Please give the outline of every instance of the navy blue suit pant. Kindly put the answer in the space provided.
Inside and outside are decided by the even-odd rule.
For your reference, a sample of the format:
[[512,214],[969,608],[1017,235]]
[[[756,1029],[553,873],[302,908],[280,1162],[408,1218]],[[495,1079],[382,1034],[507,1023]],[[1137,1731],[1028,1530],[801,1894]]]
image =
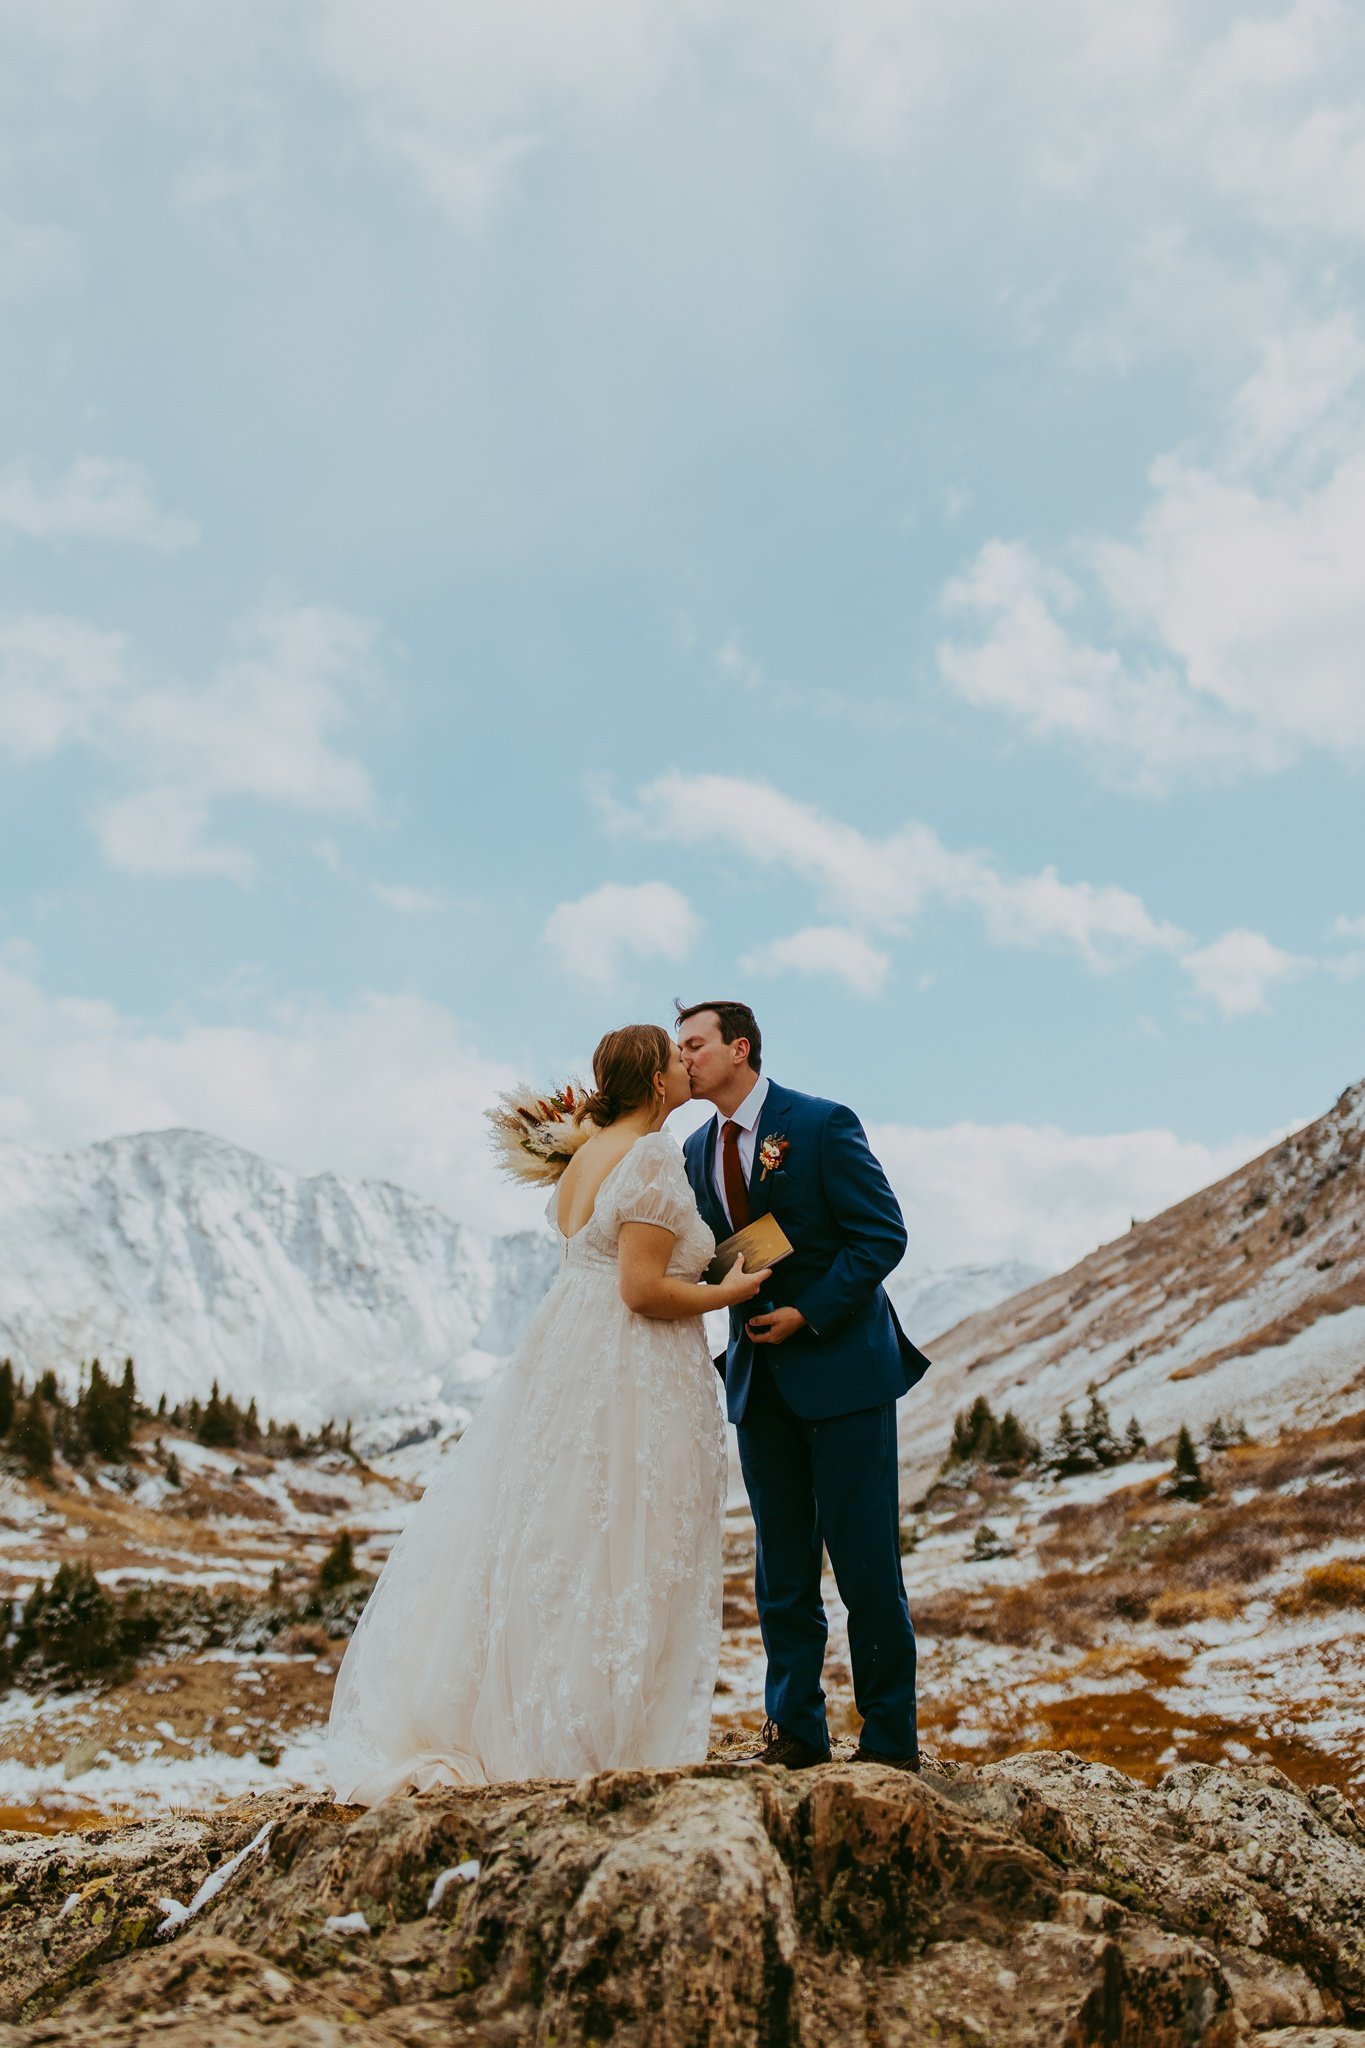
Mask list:
[[828,1742],[821,1674],[828,1632],[821,1592],[822,1550],[827,1549],[839,1593],[847,1608],[855,1702],[863,1720],[863,1746],[893,1758],[917,1756],[916,1643],[905,1594],[900,1554],[898,1453],[894,1401],[826,1420],[808,1421],[796,1415],[778,1390],[763,1347],[757,1347],[746,1413],[737,1426],[739,1454],[757,1530],[755,1590],[768,1666],[765,1700],[767,1713],[783,1730],[820,1749]]

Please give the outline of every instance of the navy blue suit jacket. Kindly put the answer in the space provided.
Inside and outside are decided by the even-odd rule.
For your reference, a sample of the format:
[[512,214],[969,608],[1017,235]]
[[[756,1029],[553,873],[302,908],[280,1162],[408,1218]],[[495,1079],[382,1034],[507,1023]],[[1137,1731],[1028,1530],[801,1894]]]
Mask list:
[[[783,1343],[763,1347],[777,1386],[796,1414],[814,1422],[899,1399],[931,1364],[906,1336],[881,1283],[903,1257],[908,1239],[899,1204],[855,1114],[843,1105],[770,1084],[757,1124],[749,1194],[751,1220],[771,1212],[795,1249],[774,1267],[764,1300],[800,1309],[808,1325]],[[688,1176],[702,1215],[719,1241],[733,1232],[715,1195],[713,1173],[718,1124],[714,1115],[683,1145]],[[744,1417],[756,1347],[743,1329],[753,1303],[730,1312],[730,1334],[723,1367],[729,1417],[737,1423]],[[770,1135],[788,1140],[781,1167],[765,1175],[761,1163],[762,1142]]]

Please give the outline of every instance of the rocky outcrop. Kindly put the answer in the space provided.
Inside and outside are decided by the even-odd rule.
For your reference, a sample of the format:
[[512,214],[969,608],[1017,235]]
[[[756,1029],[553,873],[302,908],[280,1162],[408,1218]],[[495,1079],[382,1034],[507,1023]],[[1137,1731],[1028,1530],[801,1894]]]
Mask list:
[[841,1762],[799,1775],[722,1762],[682,1771],[431,1793],[366,1810],[288,1799],[61,1838],[0,1837],[0,2048],[58,2041],[83,2048],[156,2040],[169,2048],[453,2043],[639,2048],[925,2048],[925,2043],[1210,2048],[1252,2040],[1317,2048],[1360,2040],[1365,2020],[1365,1827],[1340,1794],[1303,1792],[1275,1770],[1179,1766],[1154,1790],[1070,1755],[1027,1754],[997,1765],[917,1776]]

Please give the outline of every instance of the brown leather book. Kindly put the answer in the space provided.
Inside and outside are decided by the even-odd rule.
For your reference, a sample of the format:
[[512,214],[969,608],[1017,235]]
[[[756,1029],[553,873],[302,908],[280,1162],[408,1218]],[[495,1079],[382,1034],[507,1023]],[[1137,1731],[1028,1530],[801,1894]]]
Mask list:
[[731,1268],[737,1259],[743,1259],[744,1271],[752,1273],[774,1265],[795,1249],[774,1217],[768,1212],[717,1245],[715,1255],[704,1276],[708,1284],[717,1284]]

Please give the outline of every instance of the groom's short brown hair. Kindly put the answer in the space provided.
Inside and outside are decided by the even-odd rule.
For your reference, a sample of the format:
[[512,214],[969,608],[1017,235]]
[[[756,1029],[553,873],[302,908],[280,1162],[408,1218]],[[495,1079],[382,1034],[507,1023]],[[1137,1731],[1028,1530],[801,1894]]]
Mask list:
[[734,1001],[704,1001],[685,1006],[675,998],[676,1022],[679,1029],[688,1019],[702,1012],[715,1012],[724,1044],[731,1044],[740,1038],[746,1039],[749,1045],[748,1064],[755,1073],[761,1072],[761,1033],[753,1011],[745,1004]]

